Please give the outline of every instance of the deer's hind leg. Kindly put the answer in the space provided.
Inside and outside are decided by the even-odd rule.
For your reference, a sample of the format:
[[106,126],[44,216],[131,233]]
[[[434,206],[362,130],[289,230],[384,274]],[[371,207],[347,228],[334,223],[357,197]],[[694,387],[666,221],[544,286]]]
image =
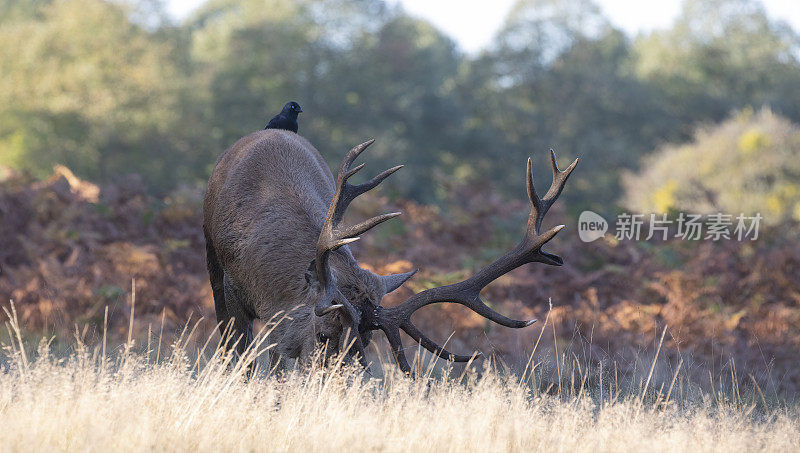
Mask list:
[[229,277],[225,271],[223,277],[224,302],[225,302],[224,312],[226,319],[217,319],[224,324],[221,328],[223,331],[223,343],[228,348],[235,346],[236,353],[241,356],[253,340],[253,316],[247,312],[244,305],[246,301],[243,296],[242,292]]
[[215,305],[215,312],[219,325],[220,335],[225,336],[225,330],[230,318],[228,314],[225,300],[224,283],[224,271],[213,246],[208,234],[204,229],[206,244],[206,259],[210,282]]

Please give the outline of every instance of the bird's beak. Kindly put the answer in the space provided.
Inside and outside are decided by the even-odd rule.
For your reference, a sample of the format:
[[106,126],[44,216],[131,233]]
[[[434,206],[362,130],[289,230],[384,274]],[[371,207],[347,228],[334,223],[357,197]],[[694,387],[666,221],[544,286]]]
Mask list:
[[302,108],[298,109],[298,113],[302,113],[304,111],[301,109]]

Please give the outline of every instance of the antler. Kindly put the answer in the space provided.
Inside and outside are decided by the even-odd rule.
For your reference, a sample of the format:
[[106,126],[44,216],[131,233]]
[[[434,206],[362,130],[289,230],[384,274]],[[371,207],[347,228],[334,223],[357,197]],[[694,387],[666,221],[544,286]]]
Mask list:
[[336,309],[345,309],[351,320],[351,333],[354,337],[354,347],[360,354],[361,362],[365,363],[363,345],[359,332],[360,314],[339,290],[329,264],[330,253],[342,246],[358,240],[360,235],[379,224],[399,215],[399,212],[389,213],[377,216],[350,227],[339,226],[350,203],[358,196],[372,189],[403,166],[399,165],[386,170],[363,184],[353,185],[346,181],[364,167],[363,163],[351,169],[352,162],[375,140],[370,140],[351,149],[345,157],[338,172],[336,190],[328,210],[327,215],[318,239],[315,263],[315,270],[318,278],[324,289],[324,294],[315,307],[315,315],[322,316]]
[[465,362],[471,360],[472,356],[452,354],[423,334],[411,321],[410,317],[417,310],[429,304],[447,302],[464,305],[483,317],[507,327],[520,328],[533,324],[537,320],[522,321],[511,319],[498,313],[487,306],[480,297],[481,290],[493,281],[505,274],[527,263],[538,262],[558,266],[564,264],[561,257],[541,251],[542,246],[553,238],[565,225],[559,225],[541,234],[540,229],[543,218],[560,194],[570,174],[578,163],[578,158],[562,172],[557,165],[555,152],[551,149],[551,157],[553,180],[549,189],[543,198],[539,198],[534,187],[531,159],[527,160],[527,190],[532,207],[528,220],[525,236],[515,248],[469,278],[458,283],[429,289],[416,294],[398,306],[389,308],[376,307],[375,312],[370,314],[371,328],[384,330],[390,344],[397,363],[404,372],[410,372],[411,368],[405,356],[399,331],[403,330],[423,347],[437,355],[456,362]]

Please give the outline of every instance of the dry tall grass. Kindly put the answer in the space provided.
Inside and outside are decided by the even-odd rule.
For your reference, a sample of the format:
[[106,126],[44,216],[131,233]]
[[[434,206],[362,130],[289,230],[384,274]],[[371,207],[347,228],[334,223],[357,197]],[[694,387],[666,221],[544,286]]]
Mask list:
[[254,377],[246,380],[245,364],[258,354],[255,349],[239,362],[220,352],[189,351],[190,332],[173,343],[170,354],[161,358],[157,344],[146,345],[143,353],[133,353],[130,344],[106,353],[104,344],[89,349],[79,340],[72,354],[59,358],[50,353],[48,342],[43,341],[34,355],[26,349],[13,312],[7,329],[12,343],[5,344],[6,360],[0,378],[0,444],[5,451],[394,451],[721,451],[800,451],[800,409],[770,402],[760,394],[703,395],[680,398],[671,385],[654,391],[649,374],[645,385],[633,391],[616,380],[589,384],[588,371],[580,371],[569,386],[546,384],[535,362],[521,376],[488,368],[456,374],[418,363],[418,376],[413,379],[399,374],[391,364],[373,367],[387,373],[376,379],[340,362],[326,368],[315,366],[279,378],[257,370]]

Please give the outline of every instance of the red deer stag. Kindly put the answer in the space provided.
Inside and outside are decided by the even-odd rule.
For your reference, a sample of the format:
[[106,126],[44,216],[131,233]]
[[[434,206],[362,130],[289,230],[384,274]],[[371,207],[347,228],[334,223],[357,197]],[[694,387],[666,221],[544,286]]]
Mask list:
[[527,163],[527,190],[532,206],[524,238],[515,248],[464,281],[422,291],[396,307],[382,307],[383,296],[397,289],[417,271],[383,276],[361,268],[347,245],[365,232],[400,213],[383,214],[350,227],[340,225],[348,205],[358,196],[372,189],[402,166],[386,170],[365,183],[354,185],[347,181],[365,165],[352,166],[353,162],[373,141],[358,145],[348,152],[335,179],[318,151],[304,138],[288,131],[265,130],[253,133],[239,140],[219,158],[210,179],[204,203],[204,229],[207,251],[207,264],[221,332],[229,323],[228,336],[240,354],[252,339],[252,321],[257,318],[267,320],[281,312],[288,313],[291,319],[281,322],[270,334],[269,343],[276,344],[270,355],[272,366],[285,366],[283,358],[308,359],[316,347],[327,342],[330,353],[346,350],[366,365],[364,349],[374,330],[382,330],[390,343],[395,360],[404,373],[411,370],[401,340],[401,330],[434,354],[455,362],[468,361],[472,356],[452,354],[430,339],[411,322],[411,315],[425,305],[447,302],[462,304],[485,318],[507,327],[520,328],[531,325],[536,320],[522,321],[511,319],[492,310],[480,298],[480,291],[493,281],[523,264],[538,262],[560,267],[562,258],[541,250],[564,226],[560,225],[540,233],[542,220],[561,192],[578,159],[563,171],[558,169],[555,153],[551,151],[553,182],[544,197],[540,199],[534,187],[530,158]]

